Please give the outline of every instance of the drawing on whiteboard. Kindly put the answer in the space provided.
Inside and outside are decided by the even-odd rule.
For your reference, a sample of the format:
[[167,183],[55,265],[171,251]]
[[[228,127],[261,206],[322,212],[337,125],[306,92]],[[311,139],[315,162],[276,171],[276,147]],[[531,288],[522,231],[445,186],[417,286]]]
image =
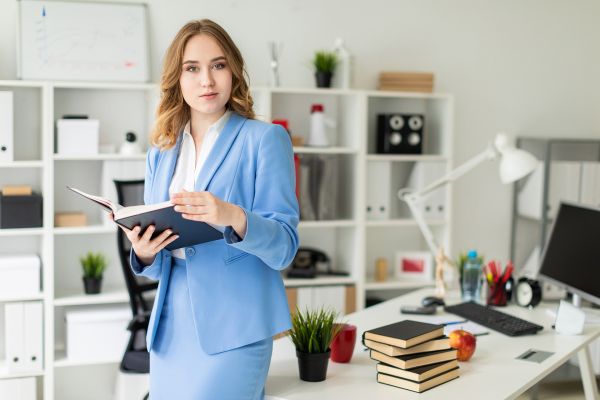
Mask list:
[[25,79],[55,79],[78,80],[147,81],[149,77],[148,70],[148,53],[146,40],[146,7],[142,4],[50,2],[24,0],[20,2],[20,21],[21,77]]

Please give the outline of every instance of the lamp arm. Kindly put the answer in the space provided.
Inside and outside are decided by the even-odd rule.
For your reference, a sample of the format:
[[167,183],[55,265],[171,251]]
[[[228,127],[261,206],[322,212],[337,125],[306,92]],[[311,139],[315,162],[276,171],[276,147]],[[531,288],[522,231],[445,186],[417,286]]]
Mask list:
[[437,243],[433,234],[426,222],[422,212],[417,206],[418,199],[414,197],[410,196],[411,197],[405,197],[404,200],[407,204],[428,246],[430,251],[435,258],[440,244]]
[[415,192],[405,189],[399,190],[398,197],[402,200],[406,202],[422,234],[425,239],[430,250],[434,257],[437,255],[439,247],[431,230],[426,222],[422,212],[417,206],[423,199],[426,195],[444,185],[457,179],[473,169],[485,161],[494,159],[499,153],[492,144],[481,153],[475,156],[450,172],[446,175],[433,182],[424,188]]
[[457,179],[473,169],[485,161],[494,159],[498,153],[493,146],[490,146],[479,154],[470,159],[444,176],[433,182],[424,188],[418,191],[408,194],[403,195],[407,197],[409,196],[424,197],[429,193],[444,185]]

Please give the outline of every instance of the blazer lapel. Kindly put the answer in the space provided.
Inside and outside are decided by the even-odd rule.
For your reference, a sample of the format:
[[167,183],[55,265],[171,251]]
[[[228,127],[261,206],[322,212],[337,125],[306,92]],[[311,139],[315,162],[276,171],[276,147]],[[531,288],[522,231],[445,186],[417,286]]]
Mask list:
[[158,183],[158,185],[154,185],[153,188],[156,198],[154,199],[156,203],[169,200],[169,189],[174,173],[176,164],[182,141],[183,136],[180,132],[174,147],[165,151],[163,156],[159,163],[159,165],[155,167],[156,169],[154,181]]
[[222,131],[219,135],[202,168],[195,183],[195,191],[205,191],[218,168],[221,164],[229,151],[240,130],[246,119],[238,114],[233,112]]

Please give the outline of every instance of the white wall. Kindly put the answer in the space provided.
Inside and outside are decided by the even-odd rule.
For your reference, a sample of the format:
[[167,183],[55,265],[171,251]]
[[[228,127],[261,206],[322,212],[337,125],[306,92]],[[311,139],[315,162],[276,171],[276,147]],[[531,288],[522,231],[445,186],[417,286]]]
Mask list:
[[[314,0],[228,0],[214,1],[192,0],[169,1],[151,0],[149,6],[154,81],[158,80],[162,55],[178,28],[190,19],[207,17],[216,20],[227,29],[245,56],[253,86],[268,83],[268,62],[267,41],[275,39],[284,42],[281,66],[283,86],[313,86],[309,61],[314,50],[331,46],[336,36],[344,37],[356,60],[355,87],[374,88],[380,70],[412,70],[431,71],[436,74],[436,91],[454,93],[456,102],[455,164],[459,164],[485,147],[499,129],[515,135],[600,137],[600,2],[593,0],[570,1],[564,0],[372,0],[368,1]],[[508,257],[510,228],[510,187],[502,187],[496,176],[495,165],[490,163],[466,176],[454,186],[454,250],[476,247],[489,257]],[[14,79],[16,75],[15,46],[15,0],[0,0],[0,79]]]

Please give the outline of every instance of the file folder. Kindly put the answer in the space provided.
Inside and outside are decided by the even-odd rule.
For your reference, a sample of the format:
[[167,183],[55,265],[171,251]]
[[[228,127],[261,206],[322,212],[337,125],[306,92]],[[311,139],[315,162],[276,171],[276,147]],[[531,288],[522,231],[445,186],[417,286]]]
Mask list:
[[0,91],[0,162],[12,162],[14,154],[13,145],[14,128],[13,113],[13,93],[9,91]]

